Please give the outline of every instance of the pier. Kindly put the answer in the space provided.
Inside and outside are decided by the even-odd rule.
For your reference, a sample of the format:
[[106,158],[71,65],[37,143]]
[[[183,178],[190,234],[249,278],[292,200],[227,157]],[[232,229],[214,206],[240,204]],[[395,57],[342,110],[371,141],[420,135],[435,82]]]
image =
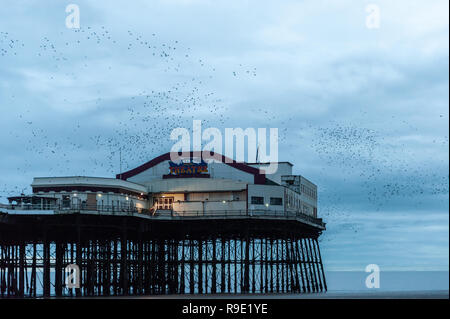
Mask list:
[[192,152],[178,163],[173,162],[170,153],[163,154],[131,170],[117,174],[115,178],[78,176],[48,177],[35,177],[31,185],[33,193],[29,195],[22,194],[8,198],[9,204],[0,204],[0,297],[124,296],[129,295],[286,293],[310,293],[327,291],[318,238],[326,228],[324,223],[317,215],[317,186],[301,175],[292,175],[292,163],[277,161],[278,171],[267,175],[263,169],[271,163],[239,163],[219,154],[198,158],[196,152]]
[[[0,209],[0,296],[5,297],[97,296],[142,295],[148,294],[285,293],[316,292],[326,291],[326,282],[317,238],[325,227],[321,220],[298,214],[282,214],[276,211],[216,211],[200,216],[198,212],[185,212],[181,214],[171,214],[151,215],[134,211],[119,212],[88,209],[83,210],[75,207],[70,209],[24,210]],[[80,288],[67,288],[67,265],[75,265],[79,267]]]

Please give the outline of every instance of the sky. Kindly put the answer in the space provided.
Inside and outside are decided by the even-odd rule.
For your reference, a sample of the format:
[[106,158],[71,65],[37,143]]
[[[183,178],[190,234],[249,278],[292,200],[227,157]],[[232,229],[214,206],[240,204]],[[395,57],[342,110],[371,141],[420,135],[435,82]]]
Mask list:
[[[31,192],[32,177],[77,175],[114,177],[119,171],[133,168],[171,149],[170,132],[177,127],[192,129],[192,120],[202,120],[202,128],[279,128],[279,160],[294,163],[294,173],[303,175],[318,185],[319,214],[328,225],[320,240],[326,270],[364,270],[367,264],[378,264],[381,270],[449,270],[449,126],[449,64],[449,30],[448,1],[355,1],[213,1],[208,0],[122,1],[8,1],[1,0],[0,12],[0,203],[6,203],[8,196]],[[80,29],[66,27],[66,5],[77,4],[80,11]],[[369,4],[375,4],[379,10],[379,25],[375,29],[367,26]]]

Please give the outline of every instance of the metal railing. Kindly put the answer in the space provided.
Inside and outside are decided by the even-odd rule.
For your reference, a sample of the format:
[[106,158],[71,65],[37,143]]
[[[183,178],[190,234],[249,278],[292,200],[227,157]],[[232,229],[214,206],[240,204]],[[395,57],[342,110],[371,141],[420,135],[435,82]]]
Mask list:
[[321,218],[317,218],[303,213],[300,211],[289,211],[261,209],[245,210],[182,210],[162,210],[146,209],[134,207],[128,207],[108,205],[69,204],[56,204],[52,205],[46,204],[28,205],[0,204],[0,208],[12,210],[52,210],[59,214],[63,214],[66,212],[89,212],[106,213],[114,215],[125,215],[142,214],[149,218],[162,219],[171,219],[194,218],[198,219],[207,218],[235,218],[239,217],[254,218],[267,218],[294,219],[307,222],[324,227],[325,225]]
[[61,204],[0,204],[0,209],[2,208],[12,210],[42,210],[65,211],[88,211],[109,212],[140,213],[148,210],[135,207],[123,206],[102,205],[74,204],[66,204]]
[[297,219],[325,227],[325,224],[322,219],[307,215],[299,211],[263,210],[258,210],[207,210],[203,211],[199,210],[179,211],[167,210],[158,210],[150,215],[153,217],[160,218],[171,218],[175,219],[180,218],[222,218],[245,217],[253,218],[266,217],[293,219]]
[[0,204],[0,208],[8,209],[13,210],[53,210],[59,205],[41,204]]

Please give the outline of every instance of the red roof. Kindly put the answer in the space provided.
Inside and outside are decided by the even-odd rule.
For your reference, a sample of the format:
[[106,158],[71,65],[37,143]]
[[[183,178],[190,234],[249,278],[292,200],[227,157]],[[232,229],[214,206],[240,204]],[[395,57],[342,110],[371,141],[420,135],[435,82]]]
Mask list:
[[[254,184],[265,184],[266,180],[265,174],[260,174],[259,169],[250,166],[245,163],[241,163],[231,159],[223,155],[217,153],[213,153],[208,152],[204,153],[197,151],[191,151],[189,156],[192,158],[201,158],[206,161],[207,160],[214,159],[232,167],[250,174],[254,175]],[[147,170],[153,167],[162,162],[171,160],[170,155],[170,151],[153,159],[135,168],[120,174],[117,174],[116,177],[118,179],[126,180]]]

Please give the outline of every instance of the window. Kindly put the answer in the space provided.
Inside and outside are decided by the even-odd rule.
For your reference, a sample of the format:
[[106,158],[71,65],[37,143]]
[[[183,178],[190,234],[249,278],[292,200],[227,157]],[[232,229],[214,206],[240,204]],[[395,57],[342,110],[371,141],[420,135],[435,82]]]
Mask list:
[[262,205],[264,204],[264,197],[260,197],[252,196],[251,199],[251,204]]
[[157,197],[159,198],[154,198],[154,202],[156,205],[158,210],[169,210],[173,208],[173,197]]
[[71,207],[70,206],[70,196],[68,195],[63,195],[62,198],[62,207],[67,208]]
[[310,215],[310,211],[308,206],[304,205],[303,206],[303,213],[309,215]]
[[282,205],[282,198],[275,197],[271,197],[270,200],[270,205]]

